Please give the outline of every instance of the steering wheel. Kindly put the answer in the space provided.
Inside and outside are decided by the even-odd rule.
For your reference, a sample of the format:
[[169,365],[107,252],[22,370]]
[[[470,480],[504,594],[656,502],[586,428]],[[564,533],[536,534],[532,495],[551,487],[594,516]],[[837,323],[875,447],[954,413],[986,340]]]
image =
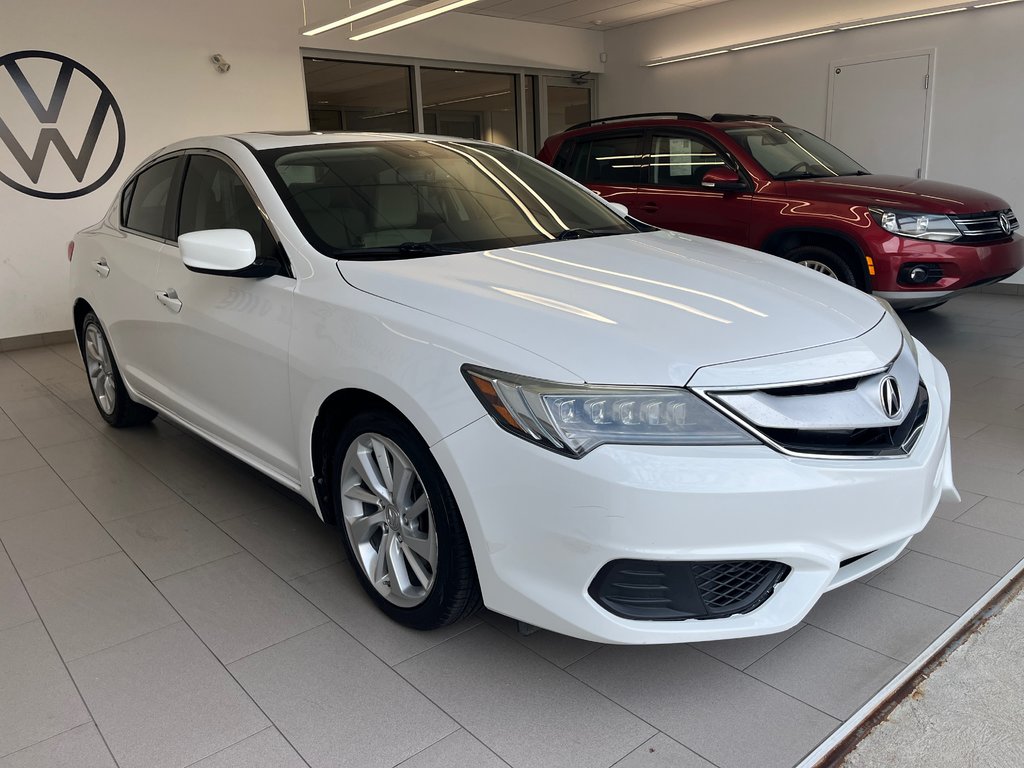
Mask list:
[[797,163],[783,173],[787,174],[801,172],[811,173],[812,164],[806,161],[802,161]]

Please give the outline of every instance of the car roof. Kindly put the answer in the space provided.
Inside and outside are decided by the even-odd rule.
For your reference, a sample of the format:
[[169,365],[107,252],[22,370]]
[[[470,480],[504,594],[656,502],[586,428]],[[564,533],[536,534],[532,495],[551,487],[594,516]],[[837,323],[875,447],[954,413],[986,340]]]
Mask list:
[[328,144],[341,144],[371,141],[381,142],[386,141],[395,141],[454,140],[470,143],[474,141],[456,137],[427,135],[421,134],[338,131],[266,131],[235,134],[227,136],[241,142],[258,151],[263,150],[310,146]]
[[570,127],[558,135],[580,135],[592,132],[634,128],[674,126],[681,125],[713,131],[739,127],[749,127],[769,125],[781,127],[792,127],[778,117],[766,115],[746,115],[716,114],[709,119],[701,116],[682,113],[677,116],[663,114],[614,116],[590,121]]

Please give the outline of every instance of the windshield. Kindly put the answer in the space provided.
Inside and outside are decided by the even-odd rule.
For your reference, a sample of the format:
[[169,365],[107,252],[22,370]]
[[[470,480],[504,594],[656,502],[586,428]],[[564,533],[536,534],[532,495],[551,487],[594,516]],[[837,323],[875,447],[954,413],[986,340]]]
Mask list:
[[308,240],[324,254],[337,258],[409,258],[532,244],[554,240],[630,233],[638,231],[589,192],[574,185],[552,169],[518,152],[492,145],[444,140],[412,139],[333,144],[261,152],[260,156],[287,208]]
[[865,169],[838,149],[822,139],[804,130],[786,125],[765,125],[754,127],[727,129],[726,133],[745,149],[776,179],[787,179],[863,175],[868,173]]

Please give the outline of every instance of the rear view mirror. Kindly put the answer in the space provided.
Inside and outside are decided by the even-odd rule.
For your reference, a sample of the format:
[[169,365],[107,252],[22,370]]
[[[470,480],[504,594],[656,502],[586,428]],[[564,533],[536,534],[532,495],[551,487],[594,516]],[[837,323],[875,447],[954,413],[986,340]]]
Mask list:
[[197,273],[227,276],[260,278],[278,274],[279,267],[275,260],[257,260],[256,247],[252,236],[249,232],[238,229],[216,229],[192,232],[178,236],[178,244],[183,262],[187,269]]
[[742,190],[747,188],[746,182],[744,182],[736,170],[723,166],[710,169],[704,175],[701,181],[701,186],[722,191],[737,190]]

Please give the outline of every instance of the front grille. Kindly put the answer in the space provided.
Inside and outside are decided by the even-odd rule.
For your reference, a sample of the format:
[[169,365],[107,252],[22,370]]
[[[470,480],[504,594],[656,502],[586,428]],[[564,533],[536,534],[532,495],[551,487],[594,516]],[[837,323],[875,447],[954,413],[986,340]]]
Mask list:
[[902,456],[910,453],[923,429],[929,411],[929,399],[925,386],[921,382],[918,387],[916,399],[902,423],[891,426],[835,430],[783,429],[760,428],[761,433],[778,445],[795,453],[819,455],[875,456]]
[[[952,221],[960,231],[961,237],[955,242],[964,243],[981,243],[1002,240],[1011,236],[1019,227],[1019,221],[1010,208],[1000,211],[995,211],[973,214],[963,214],[951,216]],[[1009,231],[1004,230],[1002,224],[1004,217]]]
[[743,561],[687,562],[627,560],[616,560],[605,565],[592,582],[588,591],[595,601],[611,613],[624,618],[656,621],[721,618],[752,611],[770,597],[776,585],[788,575],[790,567],[782,563],[771,561]]

